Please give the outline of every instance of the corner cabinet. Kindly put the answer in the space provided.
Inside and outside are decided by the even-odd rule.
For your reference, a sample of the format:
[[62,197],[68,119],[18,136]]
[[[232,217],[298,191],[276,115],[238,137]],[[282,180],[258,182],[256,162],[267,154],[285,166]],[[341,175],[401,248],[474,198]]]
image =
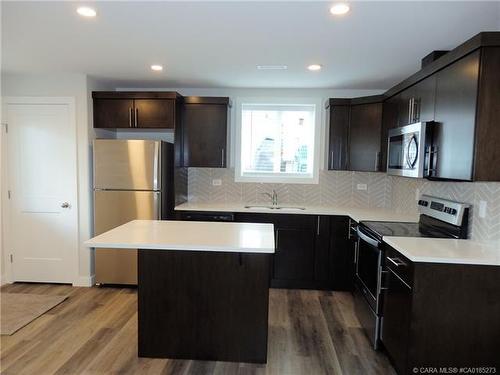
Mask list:
[[381,170],[381,143],[382,121],[382,96],[372,96],[352,99],[330,99],[327,108],[329,128],[329,141],[328,170],[343,170],[376,172]]
[[382,102],[374,102],[376,103],[357,104],[351,105],[351,112],[349,136],[349,170],[356,171],[360,171],[377,172],[381,170],[380,160],[381,152],[380,148],[382,124]]
[[179,110],[179,107],[182,103],[182,98],[177,92],[119,92],[109,91],[103,92],[100,91],[92,93],[93,101],[93,114],[94,128],[121,129],[121,128],[128,129],[140,128],[147,129],[174,129]]
[[329,128],[329,141],[328,164],[328,170],[348,170],[348,151],[349,131],[350,109],[350,99],[330,99],[327,108],[327,112]]
[[184,167],[198,167],[225,168],[227,165],[227,126],[228,120],[229,98],[225,97],[184,97],[184,104],[182,114],[182,133],[183,155],[183,163]]

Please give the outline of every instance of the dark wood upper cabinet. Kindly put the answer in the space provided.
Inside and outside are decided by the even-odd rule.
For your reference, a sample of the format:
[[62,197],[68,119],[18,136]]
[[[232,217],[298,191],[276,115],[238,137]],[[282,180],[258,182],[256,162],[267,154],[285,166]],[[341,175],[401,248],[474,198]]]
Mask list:
[[405,126],[414,123],[434,120],[435,104],[436,76],[434,75],[428,77],[408,88],[391,98],[393,102],[397,102],[397,119],[391,128]]
[[172,92],[121,92],[107,91],[105,92],[92,92],[93,98],[94,128],[106,128],[110,129],[131,128],[175,129],[176,125],[176,115],[178,103],[182,101],[182,97],[178,93]]
[[388,99],[383,102],[382,117],[381,142],[380,149],[381,147],[380,167],[380,171],[387,171],[388,135],[389,130],[398,126],[399,102],[400,99],[399,94]]
[[182,130],[183,132],[183,158],[185,167],[200,167],[225,168],[227,164],[226,158],[227,152],[226,148],[227,140],[227,123],[229,98],[214,98],[186,97],[183,112]]
[[175,125],[175,100],[169,99],[136,99],[134,102],[135,117],[134,118],[136,127],[141,128],[162,128],[173,129]]
[[378,96],[367,97],[351,99],[330,99],[328,107],[329,123],[330,130],[329,137],[328,170],[381,171],[381,142],[382,120],[382,98]]
[[328,166],[328,170],[347,170],[348,154],[349,129],[350,107],[350,99],[339,99],[337,100],[331,100],[327,113],[329,117],[329,143]]
[[436,79],[435,74],[421,81],[413,86],[413,97],[415,101],[414,108],[414,122],[426,122],[434,120],[435,112]]
[[108,99],[94,98],[93,105],[94,128],[131,128],[133,125],[133,110],[134,106],[133,99]]
[[479,67],[479,50],[464,58],[437,73],[435,117],[436,124],[433,130],[433,144],[437,165],[432,177],[446,179],[471,180],[473,171],[474,140]]
[[382,123],[382,103],[371,103],[367,104],[352,105],[350,119],[349,146],[349,170],[356,171],[380,171],[380,151]]
[[500,181],[500,168],[498,167],[500,159],[500,128],[499,124],[500,112],[500,74],[497,73],[500,66],[500,47],[487,47],[481,49],[479,87],[477,98],[475,139],[474,158],[474,180],[479,181]]

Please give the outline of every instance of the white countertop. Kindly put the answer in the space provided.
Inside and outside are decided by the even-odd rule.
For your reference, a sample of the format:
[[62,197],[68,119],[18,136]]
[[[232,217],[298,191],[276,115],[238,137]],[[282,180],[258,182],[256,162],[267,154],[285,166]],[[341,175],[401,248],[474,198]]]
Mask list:
[[489,265],[500,266],[500,243],[483,243],[470,240],[443,239],[435,238],[396,237],[386,236],[382,240],[412,261],[417,262],[437,263],[460,264]]
[[362,221],[388,221],[411,222],[418,222],[418,214],[399,213],[392,210],[377,208],[358,208],[342,206],[333,206],[325,205],[319,206],[295,204],[285,204],[282,206],[299,207],[306,208],[303,210],[277,209],[255,208],[245,208],[245,206],[252,204],[236,203],[185,203],[174,207],[177,211],[222,212],[266,213],[279,214],[302,214],[317,215],[348,216],[357,222]]
[[85,245],[92,248],[99,247],[125,249],[153,249],[164,250],[209,251],[252,253],[275,253],[274,228],[272,224],[212,222],[172,221],[145,220],[134,220],[129,222],[86,241]]

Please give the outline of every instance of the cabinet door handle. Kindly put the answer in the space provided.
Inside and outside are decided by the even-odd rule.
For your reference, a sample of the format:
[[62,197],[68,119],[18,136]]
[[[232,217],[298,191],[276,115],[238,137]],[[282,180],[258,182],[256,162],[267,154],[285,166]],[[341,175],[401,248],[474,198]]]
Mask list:
[[317,218],[317,233],[316,233],[319,237],[320,233],[320,222],[321,218],[319,215]]
[[225,154],[225,150],[223,147],[221,150],[221,167],[224,167],[225,163],[224,164]]
[[410,98],[408,102],[408,124],[411,124],[412,122],[412,113],[411,115],[412,109],[412,99]]
[[401,260],[402,259],[396,258],[387,257],[387,261],[388,260],[394,265],[397,267],[404,266],[406,266],[406,263]]
[[136,129],[138,126],[138,108],[135,108],[135,117],[134,119]]
[[333,170],[334,168],[334,153],[332,150],[330,153],[330,169]]
[[414,108],[414,122],[419,122],[420,120],[420,116],[421,102],[421,98],[419,98],[414,101],[415,110]]
[[376,152],[375,159],[375,171],[379,171],[380,167],[379,166],[380,162],[379,164],[380,158],[380,152]]
[[129,107],[129,126],[130,128],[134,127],[132,125],[132,109],[133,108]]

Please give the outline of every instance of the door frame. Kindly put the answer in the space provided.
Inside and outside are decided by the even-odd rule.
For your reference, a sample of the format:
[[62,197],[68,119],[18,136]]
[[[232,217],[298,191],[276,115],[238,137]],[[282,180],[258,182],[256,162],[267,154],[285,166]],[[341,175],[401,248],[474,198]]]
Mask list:
[[7,106],[11,104],[30,105],[67,105],[69,113],[69,124],[74,130],[75,154],[75,175],[76,181],[75,202],[71,204],[76,213],[76,240],[73,251],[70,252],[70,261],[72,272],[71,281],[72,285],[78,284],[79,274],[79,251],[80,235],[79,227],[80,223],[79,218],[78,149],[76,114],[76,102],[75,97],[29,96],[7,96],[2,98],[1,107],[2,139],[3,143],[1,149],[2,154],[1,161],[2,163],[1,174],[2,227],[2,260],[5,273],[2,277],[2,283],[13,283],[13,269],[8,250],[11,246],[12,240],[10,229],[11,217],[11,210],[8,192],[10,185],[9,163],[8,156],[9,152],[8,125],[6,112]]

